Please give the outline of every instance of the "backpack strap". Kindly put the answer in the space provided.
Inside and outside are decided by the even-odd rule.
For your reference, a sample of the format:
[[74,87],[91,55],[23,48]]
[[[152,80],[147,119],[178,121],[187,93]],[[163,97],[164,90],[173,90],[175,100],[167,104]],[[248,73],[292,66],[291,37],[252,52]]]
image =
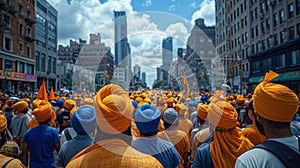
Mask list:
[[[271,153],[277,157],[285,166],[285,167],[290,168],[298,167],[300,164],[300,155],[296,152],[287,146],[279,142],[273,140],[269,140],[255,146],[254,148],[258,148],[263,149]],[[298,142],[300,141],[298,137]]]
[[3,164],[1,168],[6,168],[9,163],[13,160],[15,159],[13,158],[9,160],[8,160]]

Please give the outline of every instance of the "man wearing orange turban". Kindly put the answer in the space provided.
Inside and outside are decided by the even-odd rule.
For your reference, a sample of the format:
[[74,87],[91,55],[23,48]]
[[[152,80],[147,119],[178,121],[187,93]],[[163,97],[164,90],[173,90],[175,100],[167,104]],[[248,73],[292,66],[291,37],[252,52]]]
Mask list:
[[73,108],[75,107],[76,103],[74,100],[68,99],[64,102],[63,108],[64,106],[64,110],[57,115],[57,121],[59,128],[59,133],[61,134],[64,129],[71,126],[70,123],[71,123],[71,119],[70,114]]
[[18,114],[14,117],[13,117],[11,122],[12,134],[15,141],[17,142],[21,149],[22,149],[22,139],[25,133],[28,129],[27,125],[30,121],[31,119],[27,112],[28,112],[28,104],[27,102],[22,100],[15,103],[12,107],[17,113]]
[[217,167],[215,168],[224,167],[234,167],[236,159],[240,155],[253,147],[253,144],[239,132],[237,128],[238,124],[238,115],[234,107],[223,99],[219,97],[215,97],[209,105],[208,119],[212,125],[214,130],[214,138],[211,142],[204,145],[197,149],[196,153],[194,158],[193,167]]
[[[259,84],[254,91],[253,100],[254,111],[255,111],[257,115],[256,119],[256,125],[261,134],[265,135],[267,138],[267,140],[261,144],[267,143],[274,148],[277,148],[276,142],[284,146],[282,147],[288,148],[296,153],[294,154],[299,156],[291,159],[297,161],[296,165],[300,165],[299,153],[299,137],[293,136],[291,133],[290,123],[296,113],[298,109],[298,98],[296,94],[291,90],[287,87],[283,85],[270,82],[273,79],[279,76],[278,74],[270,70],[264,77],[264,81]],[[263,167],[267,165],[269,167],[287,167],[281,160],[271,153],[265,149],[258,148],[254,147],[255,148],[245,153],[237,159],[235,167]],[[286,156],[292,156],[292,153],[286,149],[281,153]]]
[[28,163],[28,152],[30,152],[30,163],[29,167],[55,167],[56,165],[54,155],[55,148],[58,154],[60,147],[60,140],[57,129],[53,127],[49,126],[49,122],[54,121],[53,117],[55,114],[50,103],[46,103],[40,104],[33,112],[33,114],[39,123],[39,125],[27,131],[24,136],[23,141],[22,155],[21,159],[23,164],[27,167]]
[[178,102],[175,107],[176,110],[178,114],[178,126],[175,128],[178,130],[184,131],[187,135],[190,140],[190,137],[191,133],[194,128],[192,122],[188,119],[187,119],[184,117],[186,113],[187,109],[187,108],[183,103],[179,102]]
[[130,146],[132,138],[131,137],[131,127],[132,115],[134,108],[128,95],[120,86],[113,84],[109,84],[100,89],[96,95],[94,107],[96,112],[96,119],[98,127],[95,139],[96,143],[74,156],[67,166],[68,168],[79,167],[87,167],[91,168],[106,167],[152,167],[163,167],[154,157],[141,153],[134,149]]

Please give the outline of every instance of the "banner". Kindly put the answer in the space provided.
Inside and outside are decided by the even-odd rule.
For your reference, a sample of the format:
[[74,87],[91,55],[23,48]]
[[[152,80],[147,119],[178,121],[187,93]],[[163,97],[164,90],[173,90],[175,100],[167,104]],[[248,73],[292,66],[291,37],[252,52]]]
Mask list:
[[25,80],[29,82],[36,82],[37,80],[37,76],[34,74],[25,74]]
[[2,70],[0,70],[0,79],[4,79],[4,71]]
[[23,73],[16,72],[12,72],[11,75],[11,79],[14,80],[21,81],[25,81],[25,74]]

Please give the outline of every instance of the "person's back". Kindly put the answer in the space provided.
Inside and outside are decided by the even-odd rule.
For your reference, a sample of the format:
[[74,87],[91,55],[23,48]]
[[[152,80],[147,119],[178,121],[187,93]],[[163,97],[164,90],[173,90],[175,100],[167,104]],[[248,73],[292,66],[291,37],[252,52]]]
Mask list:
[[0,167],[13,168],[25,168],[25,167],[19,159],[16,159],[12,157],[8,157],[4,155],[0,154]]

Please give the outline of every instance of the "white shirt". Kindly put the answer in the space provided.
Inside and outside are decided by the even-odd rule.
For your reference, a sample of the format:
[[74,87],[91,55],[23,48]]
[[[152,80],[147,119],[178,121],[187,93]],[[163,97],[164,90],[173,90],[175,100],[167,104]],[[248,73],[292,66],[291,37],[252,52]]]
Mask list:
[[[274,155],[271,153],[263,149],[258,148],[254,148],[254,149],[248,151],[243,154],[239,157],[237,159],[235,164],[235,168],[262,168],[281,168],[285,167],[283,163]],[[299,154],[299,149],[298,140],[296,136],[291,136],[293,137],[281,138],[272,138],[267,140],[272,140],[283,143],[295,151]]]

